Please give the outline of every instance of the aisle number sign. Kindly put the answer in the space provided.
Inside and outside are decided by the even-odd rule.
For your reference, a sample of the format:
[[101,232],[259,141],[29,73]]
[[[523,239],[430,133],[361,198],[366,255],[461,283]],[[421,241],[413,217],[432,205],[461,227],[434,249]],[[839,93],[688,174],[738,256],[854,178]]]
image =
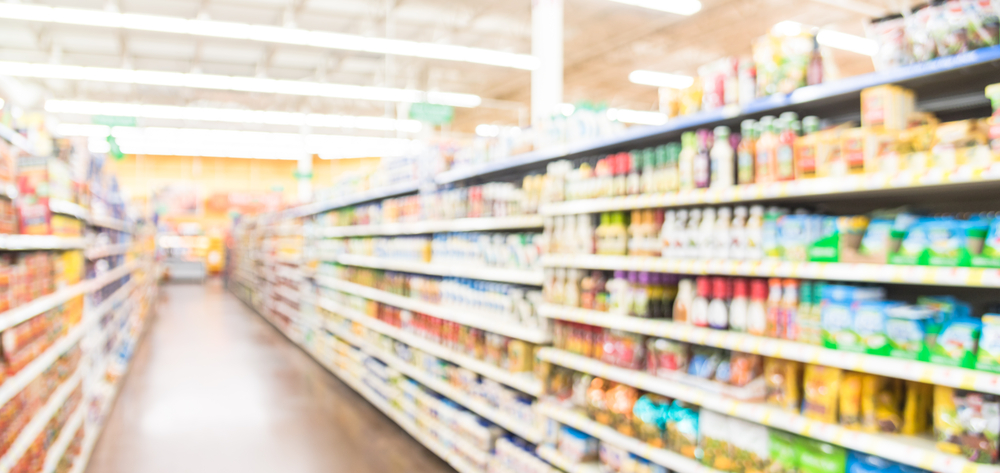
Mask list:
[[137,127],[137,121],[135,117],[98,115],[91,116],[92,123],[98,125],[103,125],[111,127]]
[[451,123],[454,116],[454,107],[449,106],[425,103],[415,103],[410,106],[409,114],[409,118],[434,125],[441,125]]

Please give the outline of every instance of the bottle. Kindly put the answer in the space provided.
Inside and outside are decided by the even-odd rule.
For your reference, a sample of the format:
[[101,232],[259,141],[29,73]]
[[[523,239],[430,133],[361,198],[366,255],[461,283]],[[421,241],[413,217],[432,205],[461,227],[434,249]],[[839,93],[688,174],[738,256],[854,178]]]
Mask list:
[[712,291],[711,289],[712,298],[708,307],[708,317],[707,315],[708,326],[715,329],[724,330],[728,329],[729,323],[729,314],[730,282],[729,278],[719,276],[711,278]]
[[761,247],[764,258],[781,258],[781,247],[778,240],[778,221],[783,215],[787,213],[787,210],[774,206],[768,207],[763,217],[761,235]]
[[609,310],[610,302],[609,294],[606,287],[607,280],[603,271],[595,270],[591,274],[591,278],[593,279],[595,298],[594,305],[594,309],[598,311],[606,312]]
[[613,180],[610,155],[597,161],[594,168],[594,179],[595,185],[594,196],[598,198],[603,197],[611,197],[611,190],[613,186],[612,182]]
[[710,151],[712,143],[712,139],[710,131],[706,129],[700,129],[697,133],[696,153],[693,163],[693,176],[695,188],[706,188],[710,185],[711,171],[711,160]]
[[635,305],[640,283],[639,282],[638,272],[634,271],[627,272],[628,290],[624,293],[625,300],[623,304],[627,315],[634,316],[637,314]]
[[648,227],[646,246],[648,256],[660,256],[663,249],[660,238],[660,230],[663,226],[665,218],[665,209],[656,209],[654,210],[647,210],[652,214],[651,221]]
[[729,251],[728,258],[735,260],[746,260],[747,227],[746,229],[748,213],[746,206],[736,206],[733,212],[734,216],[729,231]]
[[683,323],[691,323],[689,315],[695,296],[694,280],[689,278],[681,278],[677,284],[677,293],[674,300],[672,317],[674,322]]
[[664,287],[664,283],[663,274],[659,273],[643,273],[648,275],[648,308],[646,314],[640,314],[641,317],[656,318],[665,318],[666,310],[663,305]]
[[608,237],[607,244],[608,246],[606,254],[620,256],[626,255],[627,251],[627,245],[628,235],[625,211],[611,212],[610,222],[607,233]]
[[696,326],[704,327],[708,327],[708,307],[710,291],[710,281],[708,276],[701,276],[696,279],[696,293],[695,297],[692,301],[689,316],[690,323]]
[[641,175],[643,171],[644,164],[640,150],[633,150],[628,154],[629,158],[629,170],[626,181],[626,195],[637,195],[640,193],[641,185]]
[[806,116],[802,122],[804,130],[804,136],[796,140],[795,149],[795,170],[796,179],[808,179],[816,177],[817,165],[817,149],[819,141],[816,134],[819,130],[820,122],[817,116]]
[[714,253],[714,243],[715,245],[714,233],[716,222],[716,212],[715,208],[709,207],[702,210],[702,219],[699,228],[699,233],[697,243],[697,254],[696,258],[705,259],[711,259]]
[[816,282],[812,284],[812,295],[811,311],[808,317],[816,327],[810,334],[809,339],[805,342],[817,345],[822,345],[822,332],[821,315],[822,311],[823,295],[827,283],[821,282]]
[[797,340],[799,331],[798,318],[798,296],[799,290],[798,285],[798,281],[794,279],[785,279],[783,283],[784,289],[782,301],[782,323],[784,327],[783,338],[790,340]]
[[612,279],[608,280],[606,285],[609,298],[609,305],[608,312],[613,314],[628,315],[627,299],[629,288],[628,286],[627,273],[622,270],[615,270]]
[[777,150],[775,154],[775,171],[774,176],[776,181],[785,181],[795,179],[794,147],[797,136],[795,129],[798,127],[797,115],[793,112],[786,112],[781,114],[780,119],[781,124]]
[[631,213],[630,223],[627,230],[628,234],[627,250],[627,254],[631,256],[642,256],[642,250],[640,242],[644,236],[643,221],[640,210],[633,210]]
[[752,205],[749,210],[749,216],[747,221],[746,230],[747,239],[744,249],[744,259],[749,260],[758,260],[762,259],[764,255],[762,246],[763,234],[764,208],[760,205]]
[[577,269],[569,269],[567,272],[567,278],[564,293],[564,305],[572,307],[579,307],[581,301],[580,286],[581,272]]
[[678,190],[689,190],[695,188],[695,181],[694,166],[695,158],[698,153],[696,137],[694,132],[686,132],[681,134],[681,148],[678,157]]
[[711,158],[710,185],[713,188],[725,188],[735,186],[735,152],[730,143],[730,131],[729,127],[723,126],[719,126],[714,129],[714,143],[712,146],[710,154]]
[[747,311],[747,332],[754,335],[763,336],[767,334],[767,328],[768,324],[767,319],[766,299],[768,289],[765,280],[761,279],[752,279],[750,282],[750,300]]
[[632,314],[638,317],[650,318],[652,316],[651,312],[650,303],[651,299],[650,295],[653,291],[650,282],[650,273],[646,272],[639,272],[637,275],[637,280],[635,285],[632,289],[633,294],[632,303]]
[[[595,236],[595,248],[596,254],[601,255],[608,254],[608,234],[610,230],[610,225],[611,221],[610,217],[610,213],[606,212],[600,214],[599,220],[599,224],[594,232]],[[553,244],[558,244],[558,242],[553,242]]]
[[720,207],[717,215],[713,237],[713,254],[710,256],[715,259],[725,260],[730,259],[732,211],[729,207]]
[[674,142],[666,144],[664,158],[665,160],[663,186],[664,184],[663,192],[675,192],[681,188],[679,164],[682,147],[680,143]]
[[667,156],[666,145],[660,145],[655,148],[653,152],[654,156],[654,165],[655,171],[653,174],[653,180],[650,192],[657,193],[666,192],[668,188],[666,183],[667,175]]
[[564,304],[565,300],[564,295],[565,287],[565,283],[567,276],[566,268],[556,268],[556,275],[553,287],[551,293],[552,304]]
[[816,35],[813,38],[813,46],[807,68],[806,77],[806,85],[815,85],[823,83],[823,61],[818,41]]
[[661,256],[664,258],[675,258],[675,240],[677,237],[677,216],[678,212],[673,210],[667,210],[664,215],[664,219],[660,234]]
[[782,288],[782,281],[778,278],[772,278],[768,280],[768,297],[766,302],[767,324],[767,336],[781,339],[785,328],[782,322],[781,316],[782,300],[783,293]]
[[657,167],[656,160],[656,154],[653,148],[647,148],[642,151],[642,165],[640,179],[640,194],[647,194],[656,192],[655,186],[656,182]]
[[741,122],[741,139],[737,151],[737,184],[751,184],[754,182],[755,146],[755,131],[756,122],[750,118]]
[[683,258],[690,259],[698,258],[699,255],[700,227],[702,216],[701,210],[696,208],[689,211],[688,216],[688,220],[685,233],[683,252]]
[[627,195],[627,176],[631,165],[630,154],[623,152],[614,155],[613,161],[613,168],[614,172],[612,196],[622,196]]
[[675,306],[675,302],[678,296],[679,290],[678,283],[680,278],[676,275],[670,274],[660,274],[663,290],[661,306],[663,310],[662,317],[667,319],[671,319],[674,317],[673,312]]
[[732,285],[732,299],[730,306],[729,329],[738,332],[746,332],[749,313],[748,280],[744,278],[734,278]]
[[596,306],[596,296],[594,280],[592,274],[585,274],[580,281],[580,308],[590,310],[594,310]]
[[594,254],[596,250],[595,231],[593,223],[593,218],[591,214],[581,214],[577,216],[577,239],[579,246],[578,250],[580,254]]
[[754,182],[759,184],[773,182],[773,177],[772,170],[777,141],[774,132],[774,116],[763,116],[758,123],[757,139],[755,145],[755,173]]

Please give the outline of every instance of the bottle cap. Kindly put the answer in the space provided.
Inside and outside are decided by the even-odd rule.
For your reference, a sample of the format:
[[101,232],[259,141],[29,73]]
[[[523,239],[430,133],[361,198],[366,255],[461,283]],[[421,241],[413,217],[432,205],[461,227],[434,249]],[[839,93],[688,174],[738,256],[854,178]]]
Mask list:
[[634,285],[634,284],[638,283],[639,279],[639,273],[635,271],[632,271],[628,272],[628,279],[630,283]]
[[619,279],[624,279],[626,276],[626,272],[623,270],[615,270],[614,273],[614,278]]
[[748,280],[744,278],[734,278],[732,283],[733,297],[736,298],[748,298]]
[[710,281],[709,277],[705,276],[701,276],[696,279],[696,287],[697,295],[701,297],[709,297],[710,291]]
[[751,298],[755,300],[761,300],[766,299],[767,293],[767,285],[765,280],[761,279],[752,279],[750,283],[750,288]]
[[715,138],[716,140],[720,139],[724,139],[730,135],[730,128],[726,126],[717,126],[714,130]]
[[719,299],[729,299],[730,295],[730,291],[729,278],[720,276],[712,278],[712,293],[714,298]]

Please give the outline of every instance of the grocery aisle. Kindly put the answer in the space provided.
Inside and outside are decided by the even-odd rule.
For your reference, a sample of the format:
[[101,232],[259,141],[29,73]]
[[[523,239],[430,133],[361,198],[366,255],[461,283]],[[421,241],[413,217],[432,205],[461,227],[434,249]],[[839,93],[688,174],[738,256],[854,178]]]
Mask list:
[[202,285],[163,285],[156,317],[140,348],[134,364],[87,471],[91,473],[133,473],[238,471],[244,473],[280,471],[286,473],[331,471],[370,472],[449,472],[451,468],[305,354],[224,288],[218,279]]

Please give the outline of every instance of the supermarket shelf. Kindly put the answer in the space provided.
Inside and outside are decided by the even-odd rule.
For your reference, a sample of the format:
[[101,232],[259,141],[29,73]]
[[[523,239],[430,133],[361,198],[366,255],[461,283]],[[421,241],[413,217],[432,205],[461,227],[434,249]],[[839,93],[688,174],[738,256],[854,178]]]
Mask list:
[[[36,412],[32,418],[23,428],[4,456],[0,460],[0,473],[6,473],[16,466],[23,455],[32,445],[38,436],[43,433],[46,426],[52,418],[65,403],[76,387],[81,383],[83,368],[79,366],[76,371],[53,392],[43,406]],[[81,405],[85,404],[81,398]]]
[[128,222],[109,217],[101,216],[92,216],[90,218],[89,223],[93,226],[114,230],[122,232],[131,233],[133,229],[131,224]]
[[43,465],[42,473],[53,473],[64,455],[68,447],[83,424],[86,412],[86,402],[81,402],[80,405],[67,421],[56,440],[50,447],[47,452]]
[[29,154],[35,156],[35,151],[33,146],[25,137],[8,126],[0,123],[0,137],[16,147]]
[[[496,162],[451,170],[437,175],[434,179],[439,185],[516,171],[540,166],[549,161],[591,154],[622,151],[659,144],[678,139],[681,132],[698,128],[722,125],[738,126],[742,120],[785,111],[795,111],[801,116],[813,114],[824,118],[845,114],[855,118],[859,114],[860,92],[865,88],[886,84],[896,84],[916,90],[919,102],[938,102],[967,93],[977,92],[975,104],[982,104],[985,114],[989,113],[988,102],[982,92],[984,86],[996,81],[996,63],[1000,61],[1000,46],[994,46],[921,63],[847,78],[798,89],[789,94],[777,94],[755,100],[743,107],[725,107],[671,119],[663,126],[633,127],[619,135],[512,156]],[[963,104],[940,103],[934,111],[939,112],[959,107]]]
[[113,293],[95,307],[85,312],[85,317],[97,320],[104,316],[118,304],[126,300],[132,293],[133,288],[137,286],[137,282],[133,279],[125,283]]
[[538,456],[547,462],[568,473],[601,473],[600,466],[596,463],[576,463],[571,461],[561,454],[557,449],[552,446],[543,444],[538,446],[536,450]]
[[539,215],[527,215],[523,216],[480,218],[469,218],[435,221],[425,221],[409,223],[395,223],[371,225],[339,226],[325,228],[317,230],[318,236],[330,238],[375,235],[409,235],[448,232],[466,232],[523,229],[539,229],[543,227],[543,218]]
[[1000,467],[976,464],[958,455],[947,454],[937,450],[933,439],[885,434],[875,434],[849,430],[841,426],[810,420],[799,414],[761,403],[752,403],[737,401],[696,388],[634,370],[620,368],[595,360],[553,348],[542,348],[537,356],[541,359],[565,367],[701,406],[707,409],[862,452],[879,456],[897,462],[942,473],[1000,473]]
[[49,199],[49,210],[53,213],[71,216],[84,221],[89,220],[89,211],[80,205],[72,202],[56,199]]
[[0,236],[0,250],[7,251],[50,250],[60,250],[81,249],[86,248],[88,242],[85,238],[79,237],[64,237],[49,235],[34,235],[4,234]]
[[285,286],[278,286],[275,290],[276,294],[290,301],[297,302],[301,296],[300,292],[289,288]]
[[487,312],[478,312],[466,308],[456,307],[448,307],[394,294],[327,276],[316,276],[317,283],[328,288],[352,294],[401,308],[421,313],[514,338],[534,343],[543,344],[551,341],[551,334],[540,328],[534,328],[524,327],[507,321],[499,320],[504,316]]
[[490,267],[475,265],[466,265],[457,262],[449,263],[427,263],[347,254],[336,256],[335,261],[343,265],[357,266],[380,269],[413,273],[494,281],[537,286],[541,286],[544,278],[541,270],[522,270]]
[[878,194],[895,191],[928,192],[947,189],[953,191],[974,190],[1000,182],[1000,165],[994,165],[988,169],[953,173],[936,170],[918,176],[907,171],[896,174],[874,174],[797,180],[793,181],[757,184],[740,185],[724,189],[696,189],[677,192],[578,200],[548,204],[541,207],[540,213],[547,216],[652,208],[664,208],[697,205],[768,201],[812,197],[872,197]]
[[590,255],[571,255],[553,254],[542,256],[542,265],[548,267],[579,268],[609,270],[627,270],[697,275],[715,275],[761,277],[776,277],[895,284],[1000,288],[1000,269],[992,268],[949,267],[853,263],[827,263],[766,260],[748,261],[724,260],[676,259],[652,257]]
[[542,403],[538,410],[541,414],[558,422],[569,426],[599,439],[604,442],[644,458],[678,473],[719,473],[718,471],[704,466],[697,461],[668,450],[653,447],[639,440],[620,433],[608,426],[602,425],[571,410],[549,403]]
[[523,374],[516,374],[437,344],[366,315],[354,309],[344,306],[329,299],[320,297],[318,303],[320,307],[365,326],[372,330],[388,336],[437,357],[451,362],[530,395],[538,397],[542,392],[542,383],[532,376]]
[[280,302],[276,302],[272,305],[275,310],[291,320],[295,320],[299,315],[298,311],[293,308],[287,304]]
[[132,246],[132,243],[122,243],[120,244],[112,244],[96,247],[89,248],[84,252],[86,259],[93,260],[115,255],[119,255],[127,253]]
[[0,405],[5,404],[35,379],[65,353],[77,343],[97,320],[91,319],[85,319],[60,339],[16,374],[8,378],[0,387]]
[[278,218],[281,219],[297,218],[320,213],[339,208],[358,204],[370,201],[418,192],[419,186],[415,181],[399,184],[371,190],[350,196],[343,197],[324,202],[318,202],[293,208],[280,213]]
[[830,349],[804,343],[700,327],[663,320],[633,317],[558,305],[544,304],[539,311],[541,315],[549,318],[667,338],[699,345],[708,346],[813,364],[835,367],[843,369],[987,393],[1000,394],[1000,374],[983,371],[938,365],[932,363]]
[[504,429],[533,443],[539,442],[543,437],[542,432],[538,431],[478,400],[471,397],[457,388],[453,387],[445,381],[435,377],[395,356],[380,349],[361,339],[340,327],[327,323],[327,330],[345,341],[362,349],[365,353],[378,359],[410,378],[452,400],[460,404]]

